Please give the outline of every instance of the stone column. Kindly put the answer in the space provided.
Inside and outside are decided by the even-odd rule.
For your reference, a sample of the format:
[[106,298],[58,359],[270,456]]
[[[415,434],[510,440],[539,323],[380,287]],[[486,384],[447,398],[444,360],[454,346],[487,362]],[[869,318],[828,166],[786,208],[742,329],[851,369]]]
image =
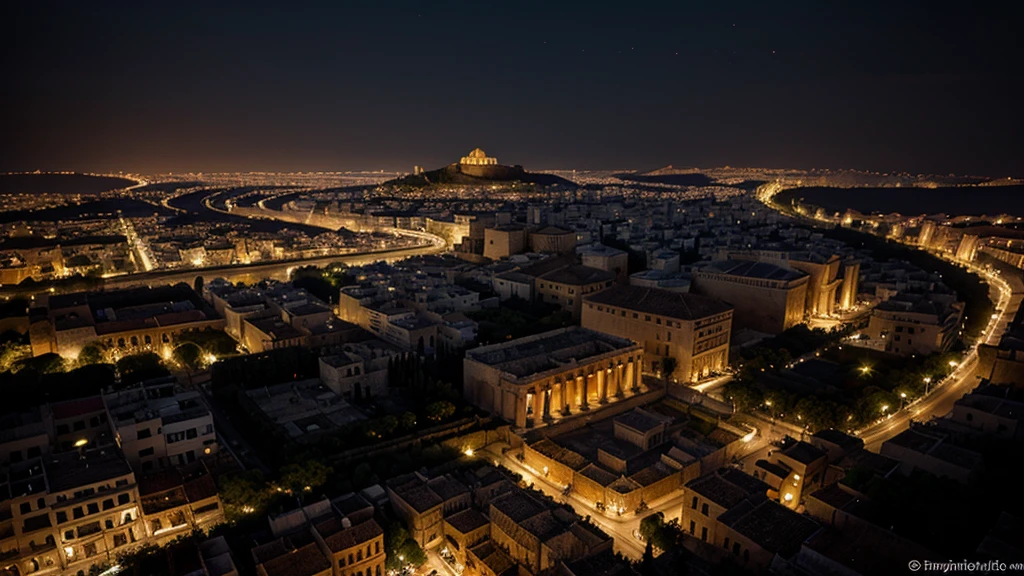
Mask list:
[[542,422],[544,407],[544,392],[536,388],[533,397],[533,426],[539,426]]
[[566,379],[562,385],[562,396],[563,414],[567,415],[571,414],[575,396],[575,383],[573,379]]
[[634,361],[632,362],[628,362],[626,366],[626,384],[629,391],[635,394],[637,392],[636,375],[636,362]]
[[515,394],[515,424],[517,428],[524,428],[526,425],[526,398],[525,394]]
[[580,410],[590,410],[587,401],[589,375],[576,378],[580,387],[579,398]]
[[607,369],[600,369],[597,374],[597,382],[599,403],[603,404],[607,403],[607,378],[608,374]]
[[552,421],[551,411],[553,399],[553,392],[550,388],[542,392],[543,398],[543,420],[548,421]]
[[551,398],[551,411],[552,415],[562,413],[564,409],[564,404],[562,388],[564,386],[560,383],[555,383],[552,385]]

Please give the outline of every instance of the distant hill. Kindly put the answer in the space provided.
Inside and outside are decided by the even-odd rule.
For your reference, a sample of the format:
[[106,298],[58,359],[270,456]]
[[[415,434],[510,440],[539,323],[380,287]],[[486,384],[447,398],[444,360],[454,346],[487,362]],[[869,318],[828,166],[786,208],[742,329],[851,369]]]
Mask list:
[[712,184],[713,179],[704,174],[695,172],[691,173],[674,173],[672,167],[670,166],[665,168],[644,173],[624,173],[614,174],[615,177],[627,182],[648,183],[653,183],[686,186],[707,186]]
[[0,194],[94,194],[135,185],[136,181],[124,178],[100,176],[72,173],[17,173],[15,174],[0,174]]
[[575,188],[576,184],[569,180],[552,174],[535,173],[527,172],[520,166],[492,166],[486,167],[487,177],[470,175],[461,171],[458,164],[452,164],[442,168],[421,173],[417,175],[408,175],[385,182],[384,185],[423,187],[441,184],[462,185],[486,185],[496,183],[509,183],[518,182],[543,186],[560,186]]

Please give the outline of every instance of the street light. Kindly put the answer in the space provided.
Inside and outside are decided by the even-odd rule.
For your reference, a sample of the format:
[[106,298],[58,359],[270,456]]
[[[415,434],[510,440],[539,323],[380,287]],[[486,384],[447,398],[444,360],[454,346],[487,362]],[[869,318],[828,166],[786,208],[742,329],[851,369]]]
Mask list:
[[900,395],[900,410],[902,410],[904,402],[907,397],[907,395],[905,392],[901,392]]

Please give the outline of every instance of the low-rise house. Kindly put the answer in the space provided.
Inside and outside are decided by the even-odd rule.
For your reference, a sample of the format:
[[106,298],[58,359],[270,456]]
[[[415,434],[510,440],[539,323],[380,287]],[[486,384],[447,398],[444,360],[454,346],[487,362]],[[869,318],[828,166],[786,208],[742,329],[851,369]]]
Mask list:
[[917,469],[939,476],[944,476],[965,484],[971,482],[979,472],[983,462],[982,456],[976,452],[950,444],[945,435],[922,426],[914,426],[883,443],[880,452],[883,456],[887,456],[901,463],[900,470],[904,475],[910,475]]

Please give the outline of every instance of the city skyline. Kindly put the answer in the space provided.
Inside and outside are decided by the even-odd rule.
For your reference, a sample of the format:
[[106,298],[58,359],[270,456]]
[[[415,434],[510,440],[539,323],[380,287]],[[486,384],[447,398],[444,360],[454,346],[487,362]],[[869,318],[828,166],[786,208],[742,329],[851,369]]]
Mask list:
[[1024,437],[1024,119],[1019,33],[1024,4],[754,2],[605,4],[412,1],[353,3],[71,3],[10,1],[0,5],[6,59],[0,183],[0,576],[682,576],[809,576],[1024,570],[1024,494],[1018,489]]
[[922,4],[844,8],[815,5],[735,6],[568,7],[398,3],[385,6],[305,6],[285,11],[262,5],[150,7],[125,3],[50,9],[42,3],[7,3],[4,21],[15,25],[4,41],[13,90],[4,93],[5,131],[18,144],[0,163],[3,171],[62,170],[150,173],[189,172],[358,170],[410,171],[413,165],[437,167],[476,145],[531,169],[651,169],[666,165],[853,169],[918,173],[1022,176],[1021,112],[1011,96],[1020,89],[1020,76],[1009,72],[1021,62],[1012,31],[1021,8],[1003,5],[940,12]]

